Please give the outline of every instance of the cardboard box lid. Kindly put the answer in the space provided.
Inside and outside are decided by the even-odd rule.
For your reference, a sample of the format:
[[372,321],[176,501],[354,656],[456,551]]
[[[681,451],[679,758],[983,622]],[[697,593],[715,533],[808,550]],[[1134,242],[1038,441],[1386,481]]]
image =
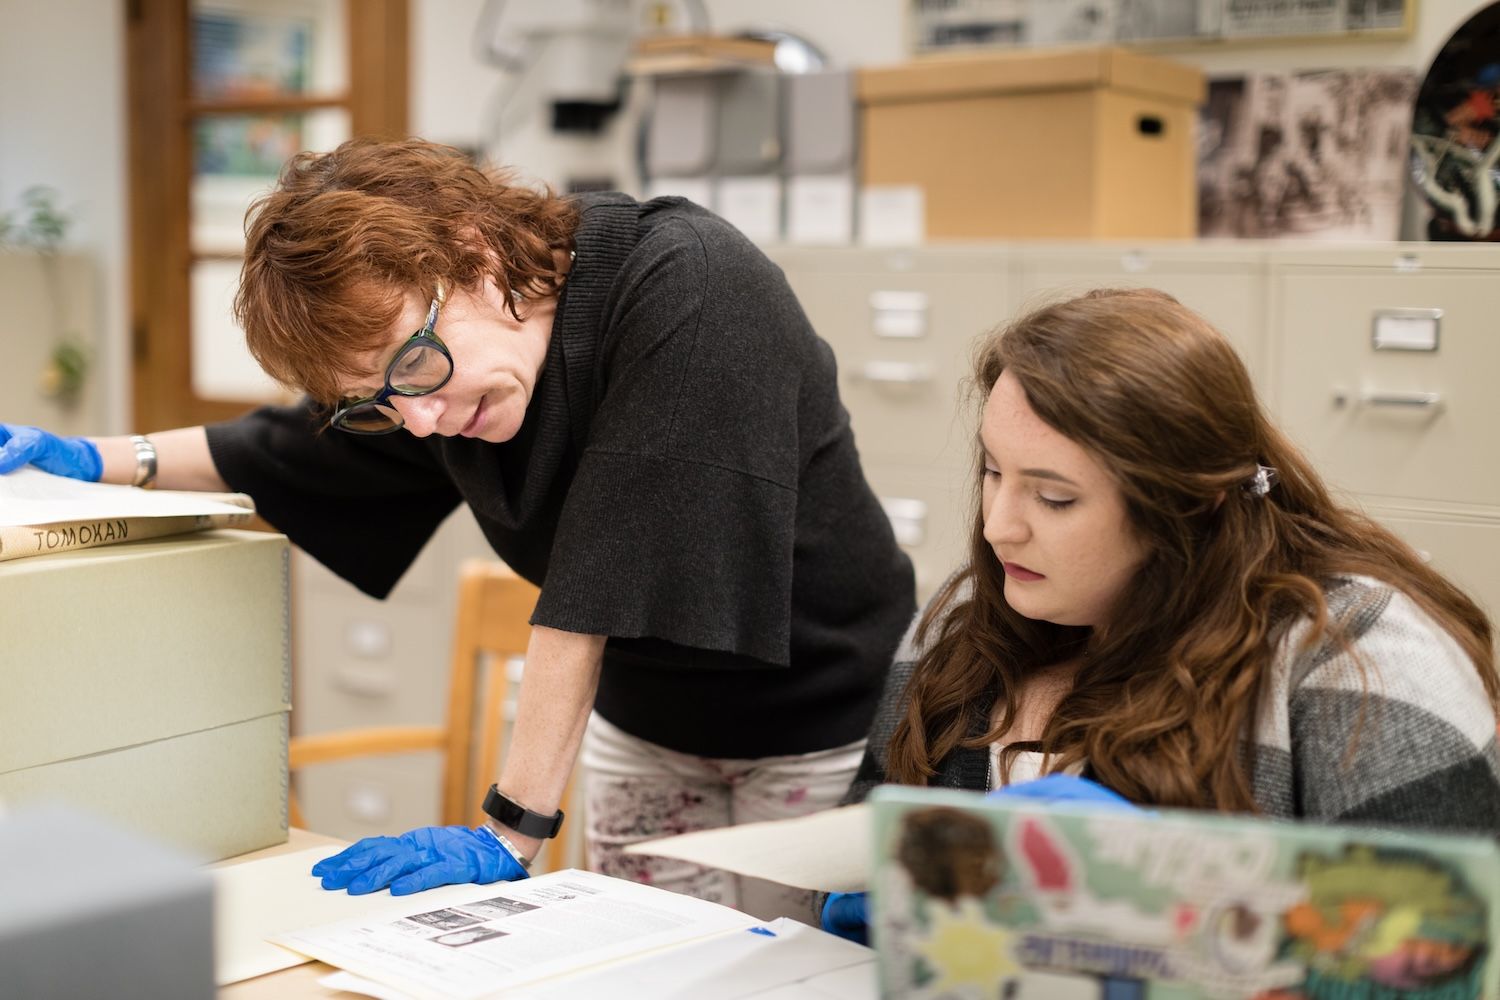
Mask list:
[[1207,87],[1204,73],[1195,67],[1115,47],[1027,51],[974,55],[947,55],[857,71],[857,93],[860,104],[871,105],[987,95],[1105,87],[1198,106],[1205,100]]
[[260,532],[222,530],[73,551],[0,563],[0,614],[4,619],[4,651],[0,663],[0,774],[289,711],[290,702],[288,572],[288,545],[284,536]]

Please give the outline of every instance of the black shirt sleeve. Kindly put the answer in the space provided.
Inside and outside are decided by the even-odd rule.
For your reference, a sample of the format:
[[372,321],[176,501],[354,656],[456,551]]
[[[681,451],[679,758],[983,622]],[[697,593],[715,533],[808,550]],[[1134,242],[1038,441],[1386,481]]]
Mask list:
[[232,489],[251,495],[261,516],[336,574],[374,597],[386,597],[460,498],[446,472],[423,441],[403,432],[377,436],[361,436],[325,429],[313,406],[305,400],[300,406],[259,408],[236,420],[206,427],[211,456],[221,477]]
[[[599,351],[603,393],[561,515],[535,622],[559,628],[627,638],[646,638],[788,666],[799,479],[799,447],[808,435],[838,433],[832,368],[778,269],[726,223],[705,217],[662,224],[642,240],[620,277]],[[817,407],[807,405],[803,385],[813,375],[827,381]]]

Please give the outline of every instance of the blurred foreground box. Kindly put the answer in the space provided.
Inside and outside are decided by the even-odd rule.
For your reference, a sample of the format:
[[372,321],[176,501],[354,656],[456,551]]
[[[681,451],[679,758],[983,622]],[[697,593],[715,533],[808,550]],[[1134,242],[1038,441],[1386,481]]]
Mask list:
[[107,997],[111,1000],[207,1000],[214,995],[214,913],[211,875],[185,856],[123,830],[93,813],[55,804],[23,808],[0,816],[0,971],[0,995],[19,1000],[76,1000]]
[[0,801],[64,800],[211,862],[286,841],[287,738],[290,703],[288,544],[280,534],[222,530],[0,562],[0,791]]

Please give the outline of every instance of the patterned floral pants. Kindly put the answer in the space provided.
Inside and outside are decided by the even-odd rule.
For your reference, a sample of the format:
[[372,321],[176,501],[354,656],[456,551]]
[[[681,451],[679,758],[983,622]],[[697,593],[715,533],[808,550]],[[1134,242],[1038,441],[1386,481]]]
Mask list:
[[864,741],[808,754],[738,760],[699,757],[672,751],[629,735],[595,714],[590,721],[581,752],[585,792],[588,864],[595,871],[729,905],[766,921],[784,915],[817,925],[810,892],[676,860],[623,854],[626,845],[667,836],[736,824],[794,817],[834,807],[847,789],[863,754]]

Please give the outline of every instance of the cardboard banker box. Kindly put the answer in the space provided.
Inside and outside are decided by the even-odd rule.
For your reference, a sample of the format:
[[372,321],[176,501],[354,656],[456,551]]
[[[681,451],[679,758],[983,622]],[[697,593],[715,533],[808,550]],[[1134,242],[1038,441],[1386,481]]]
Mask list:
[[865,187],[914,186],[923,190],[927,239],[1054,238],[1190,238],[1196,235],[1195,131],[1198,109],[1207,95],[1204,75],[1196,68],[1116,47],[931,58],[858,72],[862,153],[861,182]]
[[280,534],[225,530],[0,562],[0,613],[3,650],[0,665],[0,801],[62,800],[192,852],[204,860],[216,860],[286,841],[287,721],[290,708],[288,544]]

